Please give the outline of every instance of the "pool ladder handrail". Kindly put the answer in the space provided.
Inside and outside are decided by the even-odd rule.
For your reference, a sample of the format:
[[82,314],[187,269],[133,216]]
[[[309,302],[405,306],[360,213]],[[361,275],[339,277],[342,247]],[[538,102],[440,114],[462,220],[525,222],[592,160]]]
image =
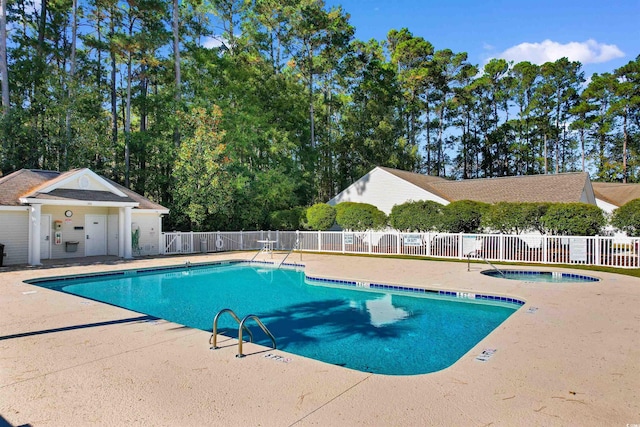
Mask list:
[[289,251],[284,258],[280,263],[278,266],[278,269],[282,266],[288,257],[294,250],[298,249],[299,244],[299,240],[297,238],[296,241],[293,246]]
[[275,337],[273,335],[263,323],[257,315],[250,314],[245,316],[240,323],[238,331],[238,353],[235,357],[240,358],[245,357],[242,352],[243,342],[243,335],[242,330],[244,329],[248,331],[250,330],[244,325],[247,320],[254,319],[258,325],[263,331],[271,340],[273,344],[273,349],[277,348]]
[[217,324],[220,317],[223,313],[228,313],[239,323],[238,334],[238,353],[235,357],[241,358],[245,356],[242,352],[243,340],[243,330],[246,330],[250,337],[250,342],[253,342],[253,335],[249,328],[245,324],[247,320],[254,319],[258,325],[272,341],[273,345],[273,349],[276,349],[276,341],[274,336],[257,316],[252,314],[245,316],[241,321],[234,311],[228,308],[226,308],[219,311],[214,318],[212,330],[212,335],[209,341],[211,345],[211,349],[218,349],[217,342]]
[[[238,323],[240,326],[240,330],[242,330],[243,326],[241,321],[234,311],[228,308],[224,308],[217,313],[213,321],[212,334],[209,341],[211,345],[211,349],[218,349],[217,342],[217,327],[218,321],[221,315],[225,313],[229,313]],[[243,328],[247,331],[250,337],[250,342],[253,342],[253,335],[249,329],[245,327]],[[239,338],[242,342],[242,335],[243,334],[239,333]]]
[[480,257],[483,260],[490,266],[499,273],[502,277],[506,277],[504,273],[504,272],[499,269],[493,264],[483,255],[477,251],[472,251],[467,254],[468,262],[468,271],[470,271],[470,259],[472,254],[475,254],[476,258]]

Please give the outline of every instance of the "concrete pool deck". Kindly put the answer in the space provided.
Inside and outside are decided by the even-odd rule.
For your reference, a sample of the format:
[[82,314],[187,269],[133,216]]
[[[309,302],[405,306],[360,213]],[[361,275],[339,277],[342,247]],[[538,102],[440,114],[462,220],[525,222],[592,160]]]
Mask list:
[[[75,425],[169,425],[316,426],[388,425],[401,426],[447,425],[576,425],[587,426],[640,424],[640,278],[597,272],[584,272],[602,281],[586,283],[528,283],[480,275],[487,265],[459,263],[311,254],[291,255],[288,261],[305,263],[308,275],[508,296],[526,300],[526,304],[452,366],[431,374],[412,376],[385,376],[359,372],[250,344],[244,344],[245,358],[236,359],[237,341],[220,336],[221,350],[209,350],[208,333],[105,304],[23,283],[26,279],[103,271],[253,257],[254,253],[229,253],[146,259],[117,263],[64,266],[60,268],[11,270],[0,273],[0,425],[64,426]],[[497,351],[485,363],[474,359],[488,347]],[[290,362],[264,357],[268,353],[290,358]],[[557,267],[544,270],[569,271]],[[275,253],[277,263],[284,255]]]

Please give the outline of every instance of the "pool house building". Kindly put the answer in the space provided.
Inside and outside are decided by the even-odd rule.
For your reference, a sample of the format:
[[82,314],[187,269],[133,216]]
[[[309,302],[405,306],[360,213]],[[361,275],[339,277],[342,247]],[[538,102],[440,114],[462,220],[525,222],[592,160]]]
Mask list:
[[19,264],[40,265],[42,260],[110,255],[128,259],[135,255],[150,255],[159,254],[162,225],[162,216],[169,213],[168,209],[88,169],[84,168],[61,173],[54,171],[23,169],[0,178],[0,245],[4,245],[3,264]]

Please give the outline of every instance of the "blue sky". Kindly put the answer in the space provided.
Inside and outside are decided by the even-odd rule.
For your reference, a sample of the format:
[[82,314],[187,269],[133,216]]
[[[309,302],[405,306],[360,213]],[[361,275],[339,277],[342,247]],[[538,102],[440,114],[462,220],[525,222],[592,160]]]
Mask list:
[[450,48],[455,52],[467,52],[471,63],[483,66],[491,57],[500,57],[518,62],[524,60],[539,64],[565,56],[581,62],[587,78],[594,73],[610,72],[632,60],[640,54],[640,0],[611,0],[555,1],[444,0],[326,0],[328,7],[340,5],[351,16],[350,22],[356,29],[356,38],[363,40],[371,39],[384,40],[389,30],[407,27],[415,36],[420,36],[431,42],[436,49]]

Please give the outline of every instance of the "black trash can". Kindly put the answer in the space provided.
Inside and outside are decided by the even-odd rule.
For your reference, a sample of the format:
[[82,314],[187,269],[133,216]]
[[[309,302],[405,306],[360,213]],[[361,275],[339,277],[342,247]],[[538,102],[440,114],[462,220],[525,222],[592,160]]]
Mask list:
[[4,266],[3,265],[3,260],[5,255],[4,250],[5,246],[4,244],[0,244],[0,267]]

